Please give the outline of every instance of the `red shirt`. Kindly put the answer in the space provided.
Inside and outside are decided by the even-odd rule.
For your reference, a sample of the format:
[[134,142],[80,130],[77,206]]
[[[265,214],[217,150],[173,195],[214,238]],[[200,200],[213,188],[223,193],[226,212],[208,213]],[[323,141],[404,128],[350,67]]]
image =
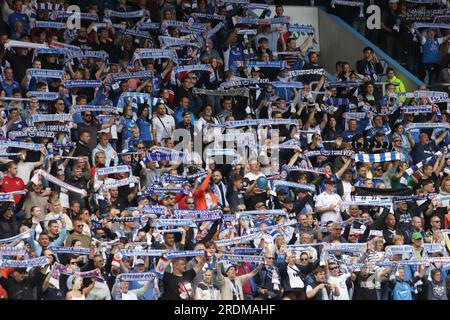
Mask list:
[[[2,185],[0,191],[7,193],[15,191],[20,191],[25,189],[25,185],[23,181],[20,177],[17,177],[11,178],[7,176],[4,176],[2,183]],[[15,204],[17,204],[20,200],[23,195],[14,195]]]

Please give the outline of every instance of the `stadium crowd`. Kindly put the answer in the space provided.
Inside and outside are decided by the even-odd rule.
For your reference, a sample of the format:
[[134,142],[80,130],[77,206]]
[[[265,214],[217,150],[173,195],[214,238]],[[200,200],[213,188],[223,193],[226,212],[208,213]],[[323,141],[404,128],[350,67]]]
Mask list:
[[[204,0],[72,1],[38,2],[1,0],[0,43],[0,165],[2,173],[0,196],[0,299],[17,300],[448,300],[450,285],[449,269],[450,181],[448,92],[431,91],[425,86],[407,89],[392,67],[385,70],[371,47],[364,48],[359,61],[337,62],[335,75],[322,68],[316,40],[317,30],[310,26],[291,23],[288,10],[280,5],[271,7],[242,0]],[[381,88],[374,83],[385,73],[389,81]],[[69,5],[77,5],[82,11],[75,19]],[[450,36],[436,40],[445,43]]]

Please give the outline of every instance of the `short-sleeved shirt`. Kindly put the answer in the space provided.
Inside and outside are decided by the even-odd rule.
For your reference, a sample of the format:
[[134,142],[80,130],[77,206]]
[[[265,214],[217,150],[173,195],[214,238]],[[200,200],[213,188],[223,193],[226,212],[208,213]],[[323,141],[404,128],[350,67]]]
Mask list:
[[191,269],[184,272],[182,276],[177,276],[171,273],[165,272],[163,279],[163,288],[164,292],[161,300],[194,300],[194,291],[192,286],[192,282],[196,275],[195,269]]

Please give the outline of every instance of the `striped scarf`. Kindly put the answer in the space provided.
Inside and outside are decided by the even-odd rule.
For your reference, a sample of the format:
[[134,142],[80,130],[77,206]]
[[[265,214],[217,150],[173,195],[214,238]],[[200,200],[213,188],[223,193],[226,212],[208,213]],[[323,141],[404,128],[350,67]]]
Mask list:
[[410,166],[410,168],[406,169],[401,178],[400,179],[400,183],[404,185],[407,185],[407,179],[415,172],[422,168],[425,164],[429,162],[433,165],[438,157],[443,154],[441,153],[443,152],[439,151],[434,155],[429,157],[419,162],[414,165]]
[[275,180],[274,183],[274,187],[279,186],[284,186],[290,188],[299,189],[305,191],[311,192],[312,193],[316,193],[316,189],[313,185],[309,185],[303,184],[287,181],[279,180]]
[[370,154],[362,154],[362,153],[355,155],[355,162],[374,163],[387,162],[400,160],[401,162],[404,158],[403,154],[396,152],[384,152],[386,153]]

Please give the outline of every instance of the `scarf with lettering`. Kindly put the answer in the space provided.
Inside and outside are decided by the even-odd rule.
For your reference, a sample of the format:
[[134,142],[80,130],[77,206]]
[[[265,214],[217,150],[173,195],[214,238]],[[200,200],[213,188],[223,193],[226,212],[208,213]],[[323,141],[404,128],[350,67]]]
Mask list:
[[20,234],[9,238],[1,239],[0,238],[0,243],[10,243],[26,239],[28,239],[30,235],[30,231],[29,230]]
[[11,148],[17,148],[31,150],[35,151],[39,151],[41,150],[41,146],[40,144],[24,142],[15,141],[7,140],[4,140],[0,141],[0,149]]
[[415,106],[411,106],[401,107],[401,109],[405,114],[408,113],[432,113],[432,106],[430,105],[417,105]]
[[168,252],[164,254],[163,253],[163,257],[168,260],[168,259],[181,258],[187,257],[204,256],[205,254],[205,250],[195,250],[177,251],[172,250]]
[[284,166],[282,170],[284,170],[288,172],[293,171],[309,172],[319,174],[330,176],[324,168],[312,168],[301,166],[286,166],[288,165]]
[[153,281],[158,276],[153,272],[146,272],[144,273],[123,273],[119,275],[119,280],[122,281],[128,281],[126,282],[133,281]]
[[156,223],[156,226],[157,228],[170,226],[176,226],[178,227],[183,226],[196,227],[196,225],[192,220],[188,219],[158,219]]
[[73,120],[73,115],[70,113],[66,114],[36,114],[32,115],[31,122],[34,124],[38,122],[72,122]]
[[232,16],[232,21],[234,25],[240,24],[253,25],[263,25],[284,24],[288,24],[290,21],[290,17],[278,17],[270,19],[265,19],[253,18],[238,16]]
[[40,169],[35,173],[37,174],[46,180],[47,180],[63,188],[75,193],[82,195],[83,197],[87,196],[87,192],[86,190],[77,188],[51,175],[45,171],[41,169]]
[[60,70],[46,69],[30,68],[28,69],[27,70],[27,74],[31,77],[49,78],[53,78],[60,79],[64,77],[66,71]]
[[124,19],[129,19],[140,18],[145,16],[149,13],[145,10],[140,10],[124,12],[111,10],[109,9],[105,9],[105,18],[109,18],[114,17]]
[[239,87],[252,86],[262,84],[267,84],[269,83],[269,79],[265,78],[261,79],[243,79],[224,82],[220,85],[220,89],[227,89],[235,87]]
[[110,112],[112,113],[116,111],[116,107],[112,106],[92,105],[75,105],[71,107],[71,111],[74,113],[79,113],[87,111],[96,112]]
[[164,250],[148,249],[144,250],[132,249],[121,249],[120,252],[121,255],[126,256],[161,256],[169,250]]
[[301,89],[303,88],[303,84],[302,82],[292,81],[288,82],[280,81],[274,81],[270,83],[270,84],[278,88],[292,88]]
[[138,180],[137,177],[133,176],[125,178],[122,179],[109,182],[105,182],[102,186],[103,190],[109,190],[113,188],[117,188],[128,185],[133,184],[135,184],[139,182],[139,178]]
[[166,187],[154,185],[150,187],[148,187],[144,190],[146,195],[171,193],[188,195],[190,191],[189,189],[181,187]]
[[21,256],[25,254],[25,248],[13,247],[0,247],[0,256]]
[[91,58],[100,59],[104,61],[108,61],[109,57],[109,55],[104,51],[97,51],[87,50],[85,51],[71,51],[67,52],[66,57],[64,64],[66,64],[72,60],[74,59],[78,59]]
[[354,154],[354,152],[350,150],[316,150],[312,151],[309,151],[304,153],[304,156],[308,158],[310,157],[319,156],[341,156],[352,157]]
[[55,137],[55,133],[50,131],[45,131],[38,129],[35,127],[27,127],[20,131],[10,131],[8,134],[9,138],[14,140],[15,139],[19,137],[28,137],[32,138],[36,137],[45,138],[53,138]]
[[264,261],[265,261],[263,256],[246,255],[240,254],[222,254],[219,260],[222,261],[227,261],[230,263],[246,262],[255,263],[264,263]]
[[344,201],[343,202],[344,205],[348,205],[369,206],[392,206],[392,200],[386,199],[382,199],[377,197],[361,196],[352,196]]
[[32,91],[28,91],[27,94],[28,97],[32,98],[34,97],[42,101],[53,101],[59,97],[59,93],[57,92],[46,92]]
[[266,215],[278,215],[287,216],[287,212],[281,209],[272,209],[270,210],[253,210],[237,212],[236,215],[236,219],[240,219],[242,217],[247,216]]
[[138,24],[137,27],[138,30],[157,30],[161,28],[161,24],[157,22],[142,22]]
[[77,88],[98,88],[103,86],[101,85],[103,85],[101,80],[68,80],[64,81],[64,87],[68,89]]
[[421,129],[434,129],[439,128],[446,129],[450,129],[450,123],[436,122],[434,123],[411,123],[404,129],[407,131]]
[[119,165],[121,166],[114,167],[110,167],[100,168],[96,170],[96,176],[98,177],[100,176],[113,174],[126,172],[130,172],[130,168],[126,165]]
[[297,70],[292,70],[287,73],[287,76],[290,78],[307,75],[321,75],[325,73],[324,69],[322,68],[318,68],[320,69],[315,69]]
[[0,260],[0,268],[21,268],[38,267],[49,264],[50,262],[48,258],[49,257],[43,256],[41,257],[24,260],[5,260],[7,259]]
[[310,25],[302,25],[294,24],[288,26],[288,31],[291,32],[297,32],[309,34],[310,33],[314,33],[315,31],[314,27],[313,27]]
[[290,188],[299,189],[305,191],[311,192],[312,193],[316,193],[316,190],[314,186],[313,185],[309,185],[292,182],[291,181],[275,180],[274,183],[274,187],[280,186],[284,186]]
[[168,59],[172,60],[176,63],[178,63],[178,57],[176,53],[174,51],[166,49],[142,49],[142,48],[138,50],[140,51],[134,53],[132,62],[134,64],[135,60],[153,59]]
[[207,123],[206,126],[209,127],[221,127],[234,128],[250,126],[261,126],[284,125],[296,125],[298,124],[296,119],[249,119],[249,120],[227,121],[221,124],[213,124]]
[[61,254],[68,254],[85,255],[89,255],[90,251],[90,249],[89,248],[85,248],[79,247],[81,248],[73,247],[66,247],[56,246],[52,246],[51,249],[54,253]]
[[241,88],[225,90],[221,89],[216,89],[212,90],[208,89],[197,88],[193,87],[193,93],[198,95],[219,96],[240,96],[248,98],[249,96],[249,89],[247,88]]

